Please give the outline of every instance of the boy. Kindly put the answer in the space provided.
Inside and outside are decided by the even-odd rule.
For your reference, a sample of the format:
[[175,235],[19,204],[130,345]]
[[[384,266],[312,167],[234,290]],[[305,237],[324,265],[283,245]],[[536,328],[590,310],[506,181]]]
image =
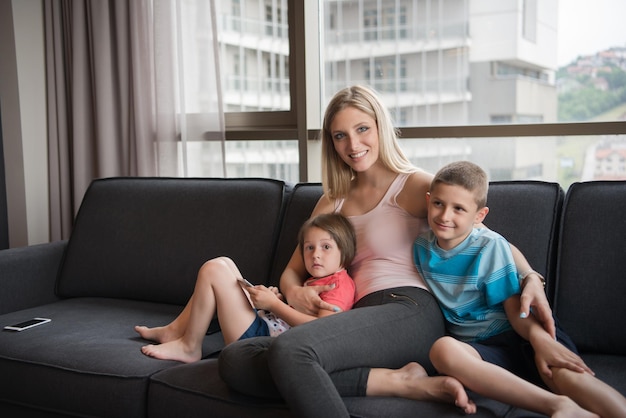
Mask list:
[[[590,417],[599,415],[603,417],[626,417],[626,397],[595,377],[576,353],[574,344],[561,330],[557,330],[557,341],[553,340],[532,315],[524,320],[515,314],[520,310],[520,285],[509,245],[504,238],[481,225],[489,210],[486,205],[488,182],[485,172],[474,164],[463,161],[447,165],[436,174],[427,195],[429,231],[415,240],[414,257],[418,270],[437,299],[445,316],[448,335],[437,340],[431,348],[430,355],[433,364],[439,372],[456,378],[465,386],[475,392],[508,404],[556,417]],[[552,393],[524,379],[540,384],[542,379]],[[538,368],[542,371],[540,380],[532,379]],[[529,342],[531,350],[524,352],[524,340]],[[522,280],[529,272],[519,275]],[[529,363],[536,356],[536,364]]]

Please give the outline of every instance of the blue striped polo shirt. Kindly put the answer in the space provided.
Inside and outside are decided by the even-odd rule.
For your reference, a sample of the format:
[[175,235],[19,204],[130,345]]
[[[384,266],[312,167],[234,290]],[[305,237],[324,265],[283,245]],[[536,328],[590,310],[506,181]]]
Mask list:
[[458,339],[468,342],[479,341],[512,329],[504,311],[503,302],[510,297],[521,292],[516,269],[509,244],[502,236],[486,228],[475,228],[463,242],[451,250],[442,250],[436,243],[436,238],[433,232],[429,231],[419,236],[414,243],[413,254],[418,271],[423,277],[431,292],[437,299],[447,321],[447,332]]

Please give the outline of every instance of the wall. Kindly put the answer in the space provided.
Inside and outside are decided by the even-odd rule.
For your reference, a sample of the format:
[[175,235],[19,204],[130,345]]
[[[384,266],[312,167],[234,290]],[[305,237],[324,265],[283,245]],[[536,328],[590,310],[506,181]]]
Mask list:
[[2,127],[1,114],[0,116],[0,250],[9,248],[8,233],[7,207],[6,202],[6,184],[5,175],[4,158],[2,135]]
[[48,242],[49,236],[47,158],[47,138],[43,4],[41,0],[2,0],[0,4],[0,75],[0,105],[4,151],[4,161],[6,173],[7,209],[9,228],[9,243],[12,248]]

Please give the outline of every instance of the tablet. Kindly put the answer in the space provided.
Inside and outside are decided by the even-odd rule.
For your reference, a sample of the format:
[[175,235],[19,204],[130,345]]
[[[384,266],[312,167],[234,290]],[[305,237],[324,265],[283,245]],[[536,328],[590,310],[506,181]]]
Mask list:
[[245,286],[250,287],[254,287],[254,285],[250,282],[244,278],[242,277],[238,277],[237,280],[242,284]]

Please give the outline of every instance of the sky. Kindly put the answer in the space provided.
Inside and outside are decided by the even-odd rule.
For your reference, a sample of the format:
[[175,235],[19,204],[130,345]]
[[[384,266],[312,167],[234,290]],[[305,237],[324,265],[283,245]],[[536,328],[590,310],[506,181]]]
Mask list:
[[558,65],[561,66],[569,63],[580,55],[587,55],[616,46],[626,47],[626,0],[559,0],[558,6],[559,10],[558,35]]

